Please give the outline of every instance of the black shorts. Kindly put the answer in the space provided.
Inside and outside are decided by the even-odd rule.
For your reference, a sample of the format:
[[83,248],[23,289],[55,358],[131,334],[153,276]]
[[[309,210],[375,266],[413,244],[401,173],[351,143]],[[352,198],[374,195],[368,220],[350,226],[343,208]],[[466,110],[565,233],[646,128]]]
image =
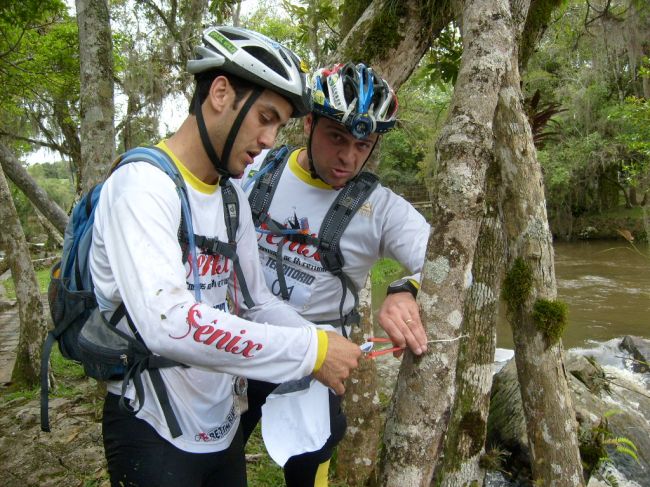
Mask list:
[[[323,447],[317,451],[304,453],[296,456],[290,457],[284,467],[285,482],[287,487],[307,487],[314,486],[317,473],[319,466],[331,458],[337,444],[343,439],[347,424],[345,416],[341,408],[341,398],[329,391],[330,436]],[[278,385],[249,379],[248,384],[248,394],[249,408],[247,412],[242,415],[241,419],[244,435],[244,441],[246,442],[255,428],[261,417],[261,409],[268,396]]]
[[109,393],[105,399],[103,422],[103,438],[106,458],[112,487],[243,487],[247,485],[241,426],[228,449],[214,453],[190,453],[179,449],[160,436],[147,422],[120,410],[118,403],[119,397]]

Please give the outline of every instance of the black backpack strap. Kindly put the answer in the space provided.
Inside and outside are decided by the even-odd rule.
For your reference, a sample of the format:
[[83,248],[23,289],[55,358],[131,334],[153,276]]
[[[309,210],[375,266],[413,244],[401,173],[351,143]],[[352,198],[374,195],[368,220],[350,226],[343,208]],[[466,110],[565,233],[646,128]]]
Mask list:
[[196,245],[205,253],[209,255],[221,255],[231,260],[233,264],[233,268],[237,279],[246,305],[250,309],[256,305],[249,292],[236,249],[236,244],[225,243],[215,238],[209,238],[199,235],[195,236]]
[[[104,321],[114,332],[128,340],[135,351],[136,360],[129,367],[124,375],[119,402],[119,407],[125,412],[135,415],[143,406],[145,399],[145,389],[143,385],[141,375],[144,370],[148,371],[154,390],[159,402],[172,437],[175,438],[183,434],[175,414],[173,411],[166,387],[159,369],[186,365],[160,356],[153,355],[149,350],[122,302],[115,311],[108,322]],[[140,406],[138,410],[134,410],[128,403],[125,395],[129,380],[133,380],[137,400]],[[135,341],[117,328],[117,324],[125,316],[128,324],[135,337]]]
[[224,212],[224,218],[229,242],[225,243],[215,238],[210,238],[199,235],[195,235],[195,244],[205,253],[209,255],[221,255],[231,260],[233,264],[233,268],[245,303],[249,309],[256,306],[249,291],[237,252],[237,247],[236,236],[239,223],[239,199],[230,179],[224,179],[221,184]]
[[249,196],[254,225],[259,228],[263,224],[274,235],[284,237],[278,245],[276,253],[276,271],[282,300],[289,300],[290,296],[284,275],[283,256],[283,248],[287,241],[296,242],[317,246],[319,240],[309,235],[287,234],[285,228],[278,222],[272,219],[268,213],[269,208],[281,176],[290,156],[297,147],[285,146],[276,148],[268,153],[260,168],[260,173],[265,172],[256,182]]
[[339,193],[324,218],[319,231],[319,251],[323,267],[331,273],[340,279],[343,291],[339,307],[339,312],[343,334],[346,334],[345,327],[348,323],[343,314],[343,308],[348,289],[354,296],[354,310],[359,306],[358,290],[349,276],[343,272],[345,261],[340,249],[340,239],[353,217],[361,207],[378,184],[378,176],[368,172],[362,172],[347,184]]
[[262,164],[259,172],[265,172],[255,183],[248,197],[253,218],[253,223],[257,228],[261,223],[261,218],[267,213],[281,175],[289,157],[296,148],[284,145],[272,150],[267,155]]

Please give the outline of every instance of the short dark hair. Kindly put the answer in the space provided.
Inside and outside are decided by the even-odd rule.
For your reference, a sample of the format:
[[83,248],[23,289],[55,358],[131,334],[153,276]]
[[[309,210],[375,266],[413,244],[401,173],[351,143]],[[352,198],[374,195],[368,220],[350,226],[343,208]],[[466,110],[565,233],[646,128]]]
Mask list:
[[204,102],[208,95],[211,86],[213,82],[217,77],[222,76],[226,77],[233,88],[235,92],[235,98],[233,108],[236,108],[240,101],[245,97],[247,93],[251,92],[256,86],[255,84],[237,76],[220,70],[210,70],[210,71],[198,73],[195,77],[196,86],[189,107],[190,116],[195,114],[195,109],[196,97],[198,96],[201,104]]

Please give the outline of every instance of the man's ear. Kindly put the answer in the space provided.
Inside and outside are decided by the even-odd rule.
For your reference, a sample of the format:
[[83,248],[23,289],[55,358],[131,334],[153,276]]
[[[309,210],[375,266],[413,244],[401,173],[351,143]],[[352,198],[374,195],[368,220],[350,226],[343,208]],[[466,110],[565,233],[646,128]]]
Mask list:
[[223,111],[224,107],[228,106],[230,93],[232,89],[228,79],[224,76],[218,76],[213,81],[210,87],[208,98],[209,103],[213,110],[220,114]]
[[303,128],[305,136],[309,137],[310,136],[310,132],[313,120],[313,115],[312,113],[308,113],[303,119]]

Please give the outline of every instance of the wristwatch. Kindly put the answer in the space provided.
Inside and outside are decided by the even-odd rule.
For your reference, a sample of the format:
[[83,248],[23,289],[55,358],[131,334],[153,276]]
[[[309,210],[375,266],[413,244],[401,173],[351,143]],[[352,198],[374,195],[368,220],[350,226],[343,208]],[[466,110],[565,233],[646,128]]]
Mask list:
[[397,293],[404,292],[408,292],[412,294],[416,299],[419,288],[419,283],[412,279],[405,278],[401,278],[389,284],[387,290],[387,295]]

